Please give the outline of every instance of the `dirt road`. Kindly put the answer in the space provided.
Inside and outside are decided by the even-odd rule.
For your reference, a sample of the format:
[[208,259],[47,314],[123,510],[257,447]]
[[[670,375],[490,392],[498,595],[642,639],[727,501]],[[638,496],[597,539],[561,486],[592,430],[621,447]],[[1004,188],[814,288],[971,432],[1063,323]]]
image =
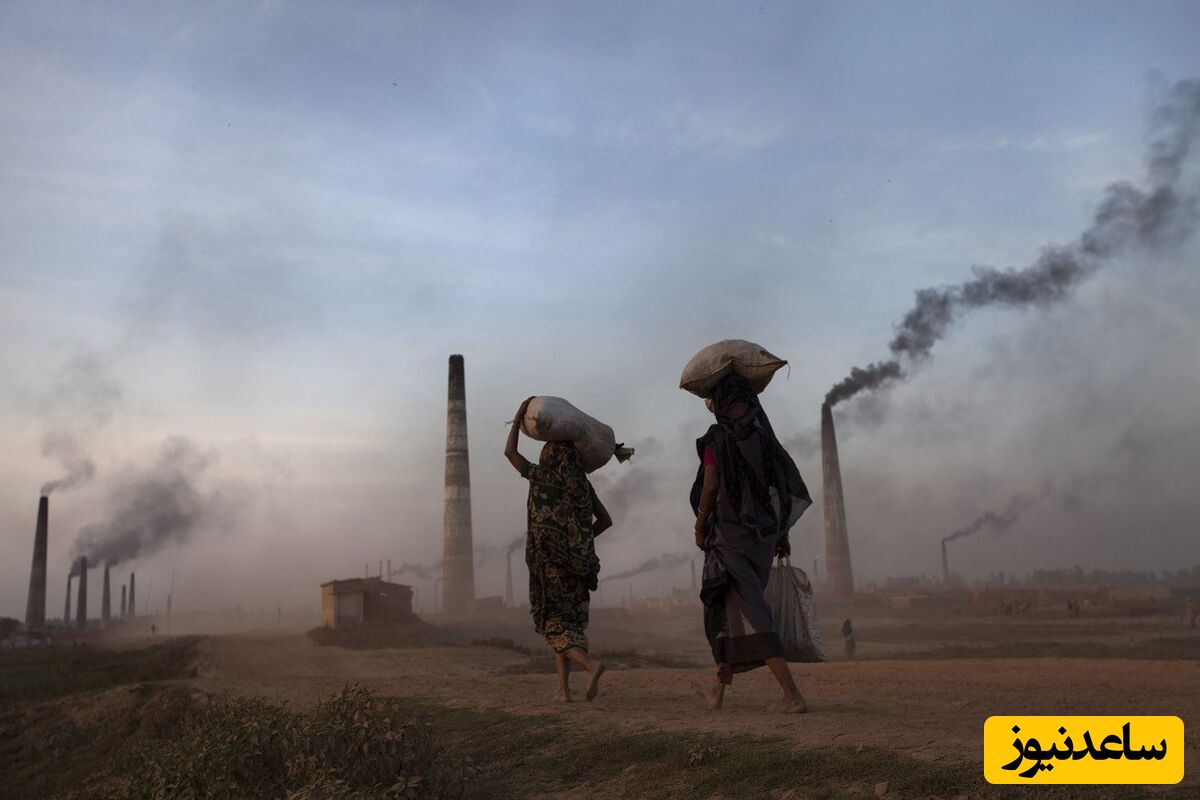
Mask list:
[[[332,693],[350,681],[390,694],[436,698],[454,705],[505,710],[510,713],[556,715],[595,728],[598,734],[610,729],[742,733],[784,738],[798,748],[832,745],[870,745],[930,761],[980,762],[983,719],[992,714],[1172,714],[1189,721],[1200,719],[1200,664],[1190,661],[1145,661],[1089,659],[980,659],[840,662],[793,666],[812,713],[791,717],[763,711],[779,692],[764,669],[738,676],[720,713],[704,708],[689,686],[710,676],[710,669],[614,669],[608,673],[598,701],[564,706],[552,701],[553,675],[505,673],[529,664],[527,656],[500,648],[473,646],[360,651],[316,646],[302,636],[219,636],[204,641],[197,685],[207,690],[255,694],[302,704]],[[1200,743],[1191,735],[1186,756],[1187,784],[1200,783]]]

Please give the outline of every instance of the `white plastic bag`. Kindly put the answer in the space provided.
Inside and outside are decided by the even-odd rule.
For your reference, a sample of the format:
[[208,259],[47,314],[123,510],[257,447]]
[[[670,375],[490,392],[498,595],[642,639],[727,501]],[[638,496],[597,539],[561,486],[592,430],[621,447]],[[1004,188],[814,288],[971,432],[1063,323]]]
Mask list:
[[616,454],[619,461],[627,461],[635,451],[617,443],[612,428],[581,411],[563,398],[549,396],[536,396],[530,402],[521,423],[522,432],[536,440],[546,442],[571,442],[579,450],[585,470],[590,473],[603,466]]
[[821,662],[827,660],[823,652],[814,596],[811,583],[802,569],[791,566],[789,557],[781,557],[776,565],[772,567],[765,593],[774,619],[776,630],[783,644],[785,660],[789,662]]

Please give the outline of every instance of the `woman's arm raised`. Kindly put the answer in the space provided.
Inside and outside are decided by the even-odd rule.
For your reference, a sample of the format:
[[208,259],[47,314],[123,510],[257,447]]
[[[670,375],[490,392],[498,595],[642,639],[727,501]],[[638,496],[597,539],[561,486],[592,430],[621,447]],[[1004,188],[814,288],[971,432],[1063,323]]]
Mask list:
[[525,473],[530,463],[518,452],[518,439],[522,422],[529,404],[534,397],[530,397],[523,402],[515,414],[509,434],[504,453],[509,462],[518,472]]

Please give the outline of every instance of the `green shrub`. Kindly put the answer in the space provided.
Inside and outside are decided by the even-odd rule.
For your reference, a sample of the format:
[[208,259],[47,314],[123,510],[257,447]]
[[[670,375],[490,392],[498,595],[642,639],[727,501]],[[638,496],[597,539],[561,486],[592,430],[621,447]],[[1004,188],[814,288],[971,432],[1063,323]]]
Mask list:
[[361,687],[349,687],[309,711],[296,711],[256,698],[216,698],[190,715],[179,736],[146,749],[135,777],[125,783],[124,798],[205,798],[212,797],[297,798],[456,798],[462,795],[464,783],[475,771],[465,763],[446,764],[433,744],[428,725],[417,722],[402,710],[395,698],[379,698]]

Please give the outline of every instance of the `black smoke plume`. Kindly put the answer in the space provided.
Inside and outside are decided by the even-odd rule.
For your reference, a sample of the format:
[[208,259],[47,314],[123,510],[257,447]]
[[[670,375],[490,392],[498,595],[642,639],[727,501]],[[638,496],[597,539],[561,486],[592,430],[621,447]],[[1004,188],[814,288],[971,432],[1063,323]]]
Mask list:
[[943,538],[942,542],[948,542],[967,537],[983,530],[989,530],[995,533],[1000,533],[1013,527],[1019,520],[1024,510],[1041,500],[1050,492],[1050,487],[1046,485],[1038,495],[1017,494],[1009,502],[1001,512],[987,511],[979,515],[968,525]]
[[122,393],[120,385],[110,376],[107,363],[98,355],[84,352],[74,355],[61,365],[43,403],[44,428],[41,445],[42,454],[58,463],[63,471],[62,475],[43,484],[40,491],[44,495],[73,488],[90,480],[96,473],[95,463],[88,451],[88,441],[93,433],[109,423],[120,401]]
[[649,572],[676,567],[687,564],[692,556],[675,553],[667,553],[662,555],[648,559],[635,567],[620,573],[603,577],[602,581],[625,579]]
[[237,508],[238,498],[218,492],[204,493],[196,485],[215,459],[215,455],[202,451],[186,438],[174,437],[165,441],[156,462],[148,468],[128,474],[118,482],[111,496],[111,513],[106,521],[86,526],[80,531],[75,547],[76,552],[89,558],[92,563],[108,562],[113,564],[153,554],[168,545],[185,543],[200,530],[208,528],[216,529],[228,527]]
[[1191,79],[1174,83],[1150,117],[1150,145],[1146,155],[1147,187],[1144,191],[1125,181],[1109,185],[1089,227],[1072,244],[1047,247],[1032,265],[1022,269],[973,268],[974,278],[959,285],[918,290],[915,304],[896,327],[896,333],[889,345],[892,357],[863,367],[853,367],[848,376],[828,390],[824,403],[833,406],[863,392],[887,386],[907,376],[908,369],[928,359],[936,343],[946,336],[952,324],[975,309],[993,306],[1020,307],[1049,305],[1065,299],[1074,287],[1114,257],[1135,248],[1159,248],[1181,242],[1193,234],[1200,219],[1200,202],[1194,185],[1184,180],[1185,162],[1200,136],[1200,79]]

